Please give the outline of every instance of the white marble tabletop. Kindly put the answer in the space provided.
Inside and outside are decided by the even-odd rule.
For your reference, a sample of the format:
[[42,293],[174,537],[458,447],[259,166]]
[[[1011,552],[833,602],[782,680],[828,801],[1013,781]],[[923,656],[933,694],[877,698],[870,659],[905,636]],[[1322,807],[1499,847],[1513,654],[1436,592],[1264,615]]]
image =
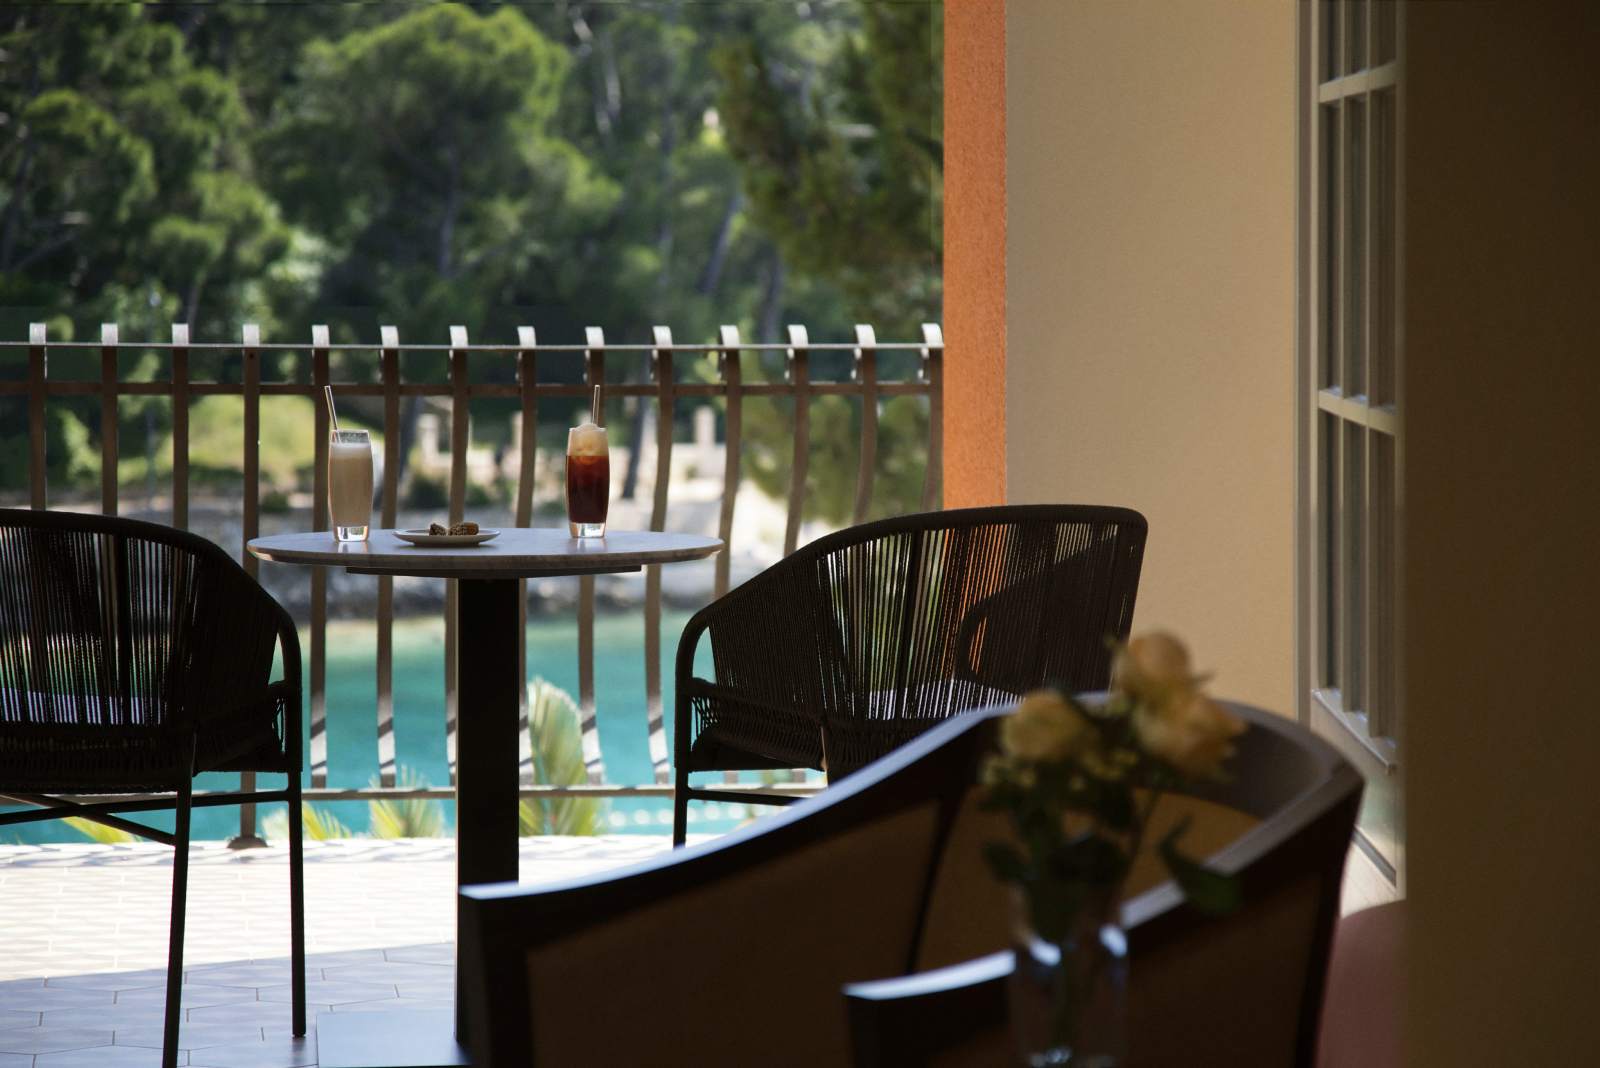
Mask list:
[[264,560],[285,564],[341,566],[355,573],[485,578],[503,578],[634,571],[646,565],[689,561],[711,555],[723,547],[721,539],[688,534],[642,531],[609,531],[604,538],[572,538],[561,528],[503,528],[497,538],[476,546],[444,547],[419,547],[398,539],[390,529],[373,529],[365,542],[336,542],[331,531],[297,533],[255,538],[248,543],[249,552]]

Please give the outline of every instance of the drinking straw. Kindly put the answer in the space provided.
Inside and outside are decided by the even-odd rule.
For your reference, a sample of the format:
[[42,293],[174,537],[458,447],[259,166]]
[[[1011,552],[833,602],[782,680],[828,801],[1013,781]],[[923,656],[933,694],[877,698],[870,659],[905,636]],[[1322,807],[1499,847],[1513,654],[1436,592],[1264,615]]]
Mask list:
[[600,385],[595,385],[593,393],[591,416],[591,421],[597,426],[602,426],[602,396],[601,392],[602,388]]
[[334,431],[338,432],[339,426],[331,386],[325,386],[324,389],[326,402],[328,407]]

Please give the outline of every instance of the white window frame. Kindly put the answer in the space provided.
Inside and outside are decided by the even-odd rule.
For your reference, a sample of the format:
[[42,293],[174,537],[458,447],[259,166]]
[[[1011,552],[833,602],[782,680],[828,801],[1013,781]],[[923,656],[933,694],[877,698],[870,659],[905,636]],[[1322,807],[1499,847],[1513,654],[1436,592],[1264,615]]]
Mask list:
[[1404,867],[1401,767],[1399,525],[1403,515],[1401,363],[1403,120],[1404,5],[1395,0],[1312,0],[1298,4],[1298,279],[1296,392],[1297,490],[1296,588],[1297,620],[1296,687],[1300,718],[1340,748],[1367,775],[1368,787],[1356,841],[1386,876],[1399,884]]

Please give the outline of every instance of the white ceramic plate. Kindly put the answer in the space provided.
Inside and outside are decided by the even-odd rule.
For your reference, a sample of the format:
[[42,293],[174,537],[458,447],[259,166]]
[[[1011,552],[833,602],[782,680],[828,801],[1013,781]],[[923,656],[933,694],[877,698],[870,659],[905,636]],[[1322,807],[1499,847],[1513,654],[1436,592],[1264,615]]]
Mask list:
[[482,544],[498,536],[499,530],[480,529],[478,533],[465,535],[431,535],[425,527],[420,529],[398,529],[393,532],[397,538],[419,547],[468,547]]

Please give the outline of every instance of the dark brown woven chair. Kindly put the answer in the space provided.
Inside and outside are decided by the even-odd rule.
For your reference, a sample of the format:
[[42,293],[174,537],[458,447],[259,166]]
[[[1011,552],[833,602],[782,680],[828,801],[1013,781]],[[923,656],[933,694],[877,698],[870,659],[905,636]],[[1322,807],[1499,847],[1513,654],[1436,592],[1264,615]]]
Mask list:
[[[979,807],[978,768],[995,743],[996,710],[947,720],[819,796],[702,846],[674,851],[630,868],[538,887],[505,884],[464,888],[460,896],[462,983],[468,1049],[479,1068],[585,1065],[671,1066],[692,1063],[820,1065],[982,1065],[1014,1064],[1006,1028],[1004,977],[1010,967],[1007,893],[983,864],[982,843],[1005,833],[1003,816]],[[1123,907],[1133,955],[1130,1002],[1133,1068],[1224,1064],[1310,1068],[1324,964],[1361,784],[1360,776],[1326,743],[1284,717],[1234,704],[1247,723],[1230,782],[1159,800]],[[1241,879],[1246,907],[1223,919],[1196,914],[1166,879],[1154,844],[1179,821],[1188,821],[1185,845]],[[848,1016],[839,993],[849,983],[908,974],[912,977],[852,988]],[[955,974],[928,971],[973,959]],[[930,1000],[908,997],[918,982]]]
[[[0,826],[77,815],[175,847],[163,1064],[176,1064],[192,807],[285,801],[289,818],[293,1034],[306,1032],[301,806],[301,681],[298,637],[288,614],[221,549],[201,537],[152,523],[64,512],[0,510],[0,799],[33,807],[0,815]],[[193,795],[193,776],[206,771],[274,772],[288,776],[286,789]],[[116,814],[175,809],[175,831],[168,833]],[[283,678],[271,682],[274,648],[281,647]],[[111,799],[79,804],[60,795],[111,795]]]
[[[953,510],[896,517],[840,531],[807,545],[697,613],[685,627],[678,649],[676,681],[674,840],[683,843],[690,799],[787,804],[788,796],[689,785],[695,772],[804,768],[826,770],[833,781],[859,768],[954,714],[1008,700],[1048,682],[1075,692],[1105,689],[1109,682],[1111,641],[1129,633],[1147,531],[1145,518],[1132,510],[1104,506],[1042,505]],[[694,677],[694,658],[700,638],[709,632],[716,680]]]
[[[1231,705],[1247,724],[1227,779],[1161,798],[1132,873],[1122,911],[1130,952],[1128,1007],[1129,1068],[1253,1065],[1259,1068],[1314,1068],[1324,991],[1343,874],[1363,785],[1359,773],[1330,746],[1299,724],[1257,709]],[[902,977],[849,984],[843,988],[856,1068],[984,1068],[1017,1063],[1008,1023],[1007,986],[1013,965],[1011,951],[987,952],[1008,943],[1006,894],[979,859],[981,843],[1008,834],[1004,815],[980,809],[969,795],[954,822],[923,922],[924,935],[916,972]],[[1242,907],[1226,917],[1204,916],[1185,904],[1150,847],[1181,821],[1186,824],[1185,847],[1241,881]]]

